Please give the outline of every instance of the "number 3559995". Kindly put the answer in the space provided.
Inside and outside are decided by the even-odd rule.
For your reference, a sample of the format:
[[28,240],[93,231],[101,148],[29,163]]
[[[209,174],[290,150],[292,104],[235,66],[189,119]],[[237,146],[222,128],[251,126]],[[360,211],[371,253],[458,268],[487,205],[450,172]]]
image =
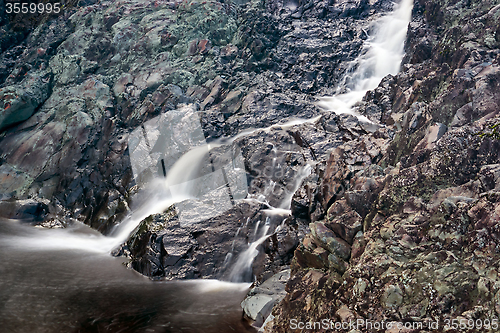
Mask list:
[[5,4],[6,6],[6,13],[10,14],[11,13],[17,14],[20,13],[26,14],[31,13],[31,14],[38,13],[40,14],[45,13],[57,13],[61,12],[60,3],[23,3],[17,2],[13,3],[9,2]]

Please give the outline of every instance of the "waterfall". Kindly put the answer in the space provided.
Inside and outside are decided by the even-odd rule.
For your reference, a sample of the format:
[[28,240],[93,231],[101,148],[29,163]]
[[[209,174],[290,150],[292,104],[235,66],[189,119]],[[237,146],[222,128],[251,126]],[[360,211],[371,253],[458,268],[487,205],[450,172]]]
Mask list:
[[[132,132],[129,144],[132,166],[137,183],[141,185],[142,190],[133,198],[133,202],[138,202],[127,217],[106,236],[79,222],[65,229],[38,230],[35,238],[27,228],[25,233],[14,236],[7,240],[10,244],[26,243],[24,249],[53,250],[69,249],[100,253],[108,253],[124,243],[140,222],[150,215],[163,212],[172,205],[199,199],[204,195],[210,195],[212,191],[228,182],[221,169],[207,173],[207,165],[211,164],[209,154],[212,149],[233,143],[236,139],[261,131],[267,132],[276,127],[286,128],[318,120],[319,116],[308,120],[294,119],[279,125],[272,125],[266,128],[247,131],[230,138],[223,138],[207,144],[203,142],[198,116],[194,114],[192,109],[185,108],[177,111],[170,111],[159,119],[153,118]],[[234,170],[236,175],[228,187],[235,192],[241,191],[246,184],[246,176],[241,154],[223,168],[227,170]],[[174,163],[168,159],[167,164],[161,162],[162,172],[153,172],[161,158],[160,151],[168,151],[171,147],[160,146],[161,140],[166,141],[173,146],[175,139],[184,141],[179,146],[184,150],[171,155],[178,155]],[[231,207],[227,196],[225,206],[219,205],[215,211],[210,211],[205,218],[209,218]],[[177,127],[164,132],[173,132],[174,139],[165,136],[159,128],[165,123],[171,126],[176,122]],[[289,210],[274,208],[277,214],[289,213]],[[266,191],[271,191],[275,184],[272,180]],[[183,207],[185,211],[189,212],[189,207]],[[285,206],[289,207],[289,203],[284,202]],[[192,131],[190,136],[185,132]],[[178,128],[185,128],[184,132]],[[241,200],[245,195],[240,195]],[[195,145],[189,149],[189,145]]]
[[[338,114],[346,113],[357,116],[360,121],[371,122],[368,118],[354,113],[352,106],[362,98],[367,91],[376,88],[380,81],[388,74],[396,74],[399,70],[404,53],[404,41],[406,37],[407,27],[411,18],[411,13],[413,4],[412,0],[402,0],[393,13],[382,18],[375,27],[375,35],[369,39],[365,46],[365,50],[352,66],[357,66],[351,77],[344,77],[342,88],[347,88],[349,92],[322,99],[320,105]],[[250,244],[247,249],[240,254],[229,275],[229,280],[234,282],[251,281],[252,265],[253,261],[258,254],[257,248],[271,235],[267,235],[269,226],[267,222],[260,237]],[[311,165],[305,165],[297,175],[294,186],[294,191],[290,191],[283,201],[279,208],[274,208],[280,212],[289,212],[291,198],[302,182],[311,172]],[[259,221],[254,232],[254,237],[256,236],[259,228]],[[267,189],[272,188],[275,184],[271,182]],[[266,213],[274,212],[272,206]],[[273,167],[276,160],[273,159]],[[275,231],[282,227],[278,226]]]
[[[337,94],[331,97],[324,97],[318,104],[324,109],[335,112],[337,114],[348,114],[357,117],[360,122],[369,123],[373,122],[363,115],[358,114],[352,109],[355,104],[361,100],[368,90],[375,89],[383,78],[389,74],[396,75],[399,71],[404,54],[404,44],[413,6],[413,0],[402,0],[396,7],[392,13],[381,18],[376,24],[374,28],[374,34],[365,42],[364,49],[361,56],[356,59],[350,66],[355,69],[351,75],[346,75],[337,88]],[[347,92],[343,93],[344,88]]]
[[277,209],[288,210],[291,215],[290,207],[291,209],[291,203],[293,196],[297,190],[298,190],[302,183],[305,178],[311,174],[312,169],[311,165],[307,164],[301,168],[298,173],[294,181],[293,187],[291,191],[287,191],[287,194],[283,200],[279,208]]
[[[300,124],[316,122],[320,116],[308,120],[294,119],[282,124],[272,125],[266,128],[245,131],[231,138],[223,138],[209,144],[205,143],[199,123],[199,119],[192,110],[183,109],[178,111],[171,111],[163,115],[161,119],[152,119],[138,129],[137,134],[150,133],[143,142],[138,135],[130,140],[131,155],[137,163],[131,163],[136,174],[144,173],[149,168],[147,164],[156,165],[152,157],[160,158],[159,151],[171,148],[158,145],[162,138],[162,133],[156,126],[164,124],[178,127],[170,129],[173,138],[162,139],[167,140],[183,139],[184,151],[176,152],[179,157],[169,167],[165,178],[154,176],[147,184],[139,196],[143,204],[137,208],[107,237],[95,232],[85,225],[77,223],[72,227],[62,230],[38,230],[35,238],[27,228],[24,234],[14,236],[5,241],[14,244],[24,243],[26,249],[77,249],[94,252],[108,253],[124,242],[143,219],[152,214],[162,212],[173,204],[186,200],[200,197],[199,181],[206,182],[198,176],[201,167],[206,161],[211,149],[226,144],[230,144],[239,138],[260,131],[269,131],[277,126],[284,129]],[[385,16],[376,23],[375,34],[367,40],[363,54],[352,63],[353,73],[345,77],[338,89],[339,94],[332,97],[323,98],[319,105],[338,114],[346,113],[355,115],[361,120],[370,121],[353,111],[352,106],[362,98],[366,91],[375,88],[383,77],[388,74],[397,74],[404,52],[404,42],[413,4],[411,0],[402,0],[393,13]],[[236,265],[233,270],[251,265],[257,247],[268,237],[264,234],[248,247],[245,255],[240,255],[242,262],[247,261],[243,266]],[[268,213],[283,214],[288,212],[292,191],[284,200],[279,208],[270,207]],[[299,174],[294,189],[310,173],[311,167],[306,164]],[[233,161],[234,169],[244,170],[243,163]],[[146,154],[146,149],[154,149],[150,155]],[[347,89],[348,93],[339,93],[343,88]],[[186,134],[185,126],[192,132]],[[188,143],[192,145],[190,149],[186,149]],[[184,127],[180,125],[187,123]],[[270,188],[275,184],[271,183]]]
[[[65,230],[46,230],[25,225],[18,221],[8,221],[0,219],[0,256],[4,264],[0,268],[0,326],[2,332],[22,333],[27,332],[74,332],[78,331],[93,332],[189,332],[222,333],[248,332],[241,322],[241,310],[240,305],[250,286],[249,282],[240,284],[206,279],[183,281],[152,281],[123,266],[124,259],[98,253],[91,253],[87,247],[85,251],[73,250],[68,246],[65,251],[30,249],[31,243],[51,233]],[[11,238],[31,236],[22,242],[13,242]],[[84,230],[73,230],[85,238]]]
[[[147,331],[233,332],[243,332],[246,328],[237,326],[241,318],[240,302],[251,285],[247,283],[230,283],[254,280],[252,265],[259,252],[258,248],[270,237],[284,226],[284,218],[278,226],[270,220],[289,214],[291,198],[312,168],[310,164],[303,165],[295,177],[292,188],[278,206],[260,210],[268,217],[255,222],[255,230],[250,230],[250,216],[243,222],[234,235],[235,239],[248,231],[240,253],[235,252],[234,241],[224,260],[224,267],[228,266],[228,282],[213,280],[153,282],[123,267],[124,258],[114,258],[108,254],[124,242],[145,218],[152,214],[161,213],[173,205],[179,205],[179,222],[192,218],[189,214],[193,207],[207,209],[207,214],[199,214],[199,219],[204,220],[223,213],[238,200],[246,197],[246,178],[244,162],[240,154],[216,170],[210,156],[211,150],[228,145],[245,136],[280,129],[284,130],[303,123],[315,124],[321,115],[308,119],[293,119],[264,128],[248,129],[231,138],[223,138],[206,143],[197,112],[186,108],[170,111],[147,121],[130,134],[129,149],[134,177],[140,190],[132,200],[135,204],[130,214],[107,237],[78,221],[66,229],[48,229],[36,228],[14,221],[0,220],[0,256],[5,264],[0,267],[0,297],[2,301],[0,326],[6,331],[25,332],[37,327],[39,332],[63,332],[75,330],[69,326],[88,318],[95,321],[111,319],[144,320],[150,326]],[[412,0],[401,0],[393,12],[376,22],[360,56],[351,64],[350,69],[341,82],[334,96],[322,98],[320,106],[337,114],[348,114],[357,117],[361,122],[372,123],[369,119],[354,112],[353,107],[370,90],[376,88],[384,76],[398,73],[404,53],[404,43],[413,5]],[[254,199],[262,203],[278,184],[271,179],[262,196]],[[282,168],[273,148],[272,168]],[[201,201],[207,197],[214,202],[211,206]],[[223,324],[228,326],[227,330],[219,329]]]
[[[269,219],[268,217],[266,223],[262,229],[261,235],[258,239],[253,242],[249,244],[248,248],[240,254],[236,262],[233,266],[229,275],[229,281],[234,282],[247,282],[252,279],[252,265],[253,261],[259,252],[256,248],[263,243],[271,234],[268,235],[267,233],[270,227],[269,223]],[[255,231],[255,237],[259,229],[259,223],[257,223]]]
[[189,199],[193,199],[197,197],[197,187],[199,178],[196,175],[213,145],[204,145],[195,148],[187,152],[178,159],[169,170],[166,178],[157,178],[152,182],[149,185],[141,201],[147,201],[144,205],[135,211],[116,228],[111,236],[115,241],[114,243],[115,247],[123,243],[142,220],[152,214],[163,212],[173,204]]
[[163,212],[173,204],[189,199],[196,198],[198,190],[198,185],[199,178],[194,177],[207,154],[213,146],[205,145],[190,150],[177,160],[170,169],[166,178],[155,178],[138,196],[142,204],[134,210],[113,230],[109,236],[105,236],[80,223],[76,223],[71,227],[64,229],[37,230],[34,238],[34,232],[27,227],[24,234],[13,236],[5,241],[13,244],[26,243],[25,249],[53,250],[58,249],[76,249],[93,252],[108,253],[126,241],[129,236],[140,223],[144,219],[152,214]]

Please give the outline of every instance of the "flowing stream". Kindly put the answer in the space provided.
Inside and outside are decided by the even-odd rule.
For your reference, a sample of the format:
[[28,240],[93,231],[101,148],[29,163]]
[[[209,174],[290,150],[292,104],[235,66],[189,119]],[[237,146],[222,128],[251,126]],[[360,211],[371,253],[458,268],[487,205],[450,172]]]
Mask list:
[[[175,163],[170,166],[167,174],[163,163],[164,178],[156,178],[143,189],[139,206],[108,236],[104,236],[84,225],[76,223],[67,229],[49,230],[35,228],[14,220],[0,220],[0,256],[2,260],[0,267],[0,328],[6,332],[185,332],[243,332],[248,330],[242,323],[240,304],[251,284],[208,280],[154,282],[122,266],[124,259],[111,257],[109,253],[125,241],[142,220],[151,214],[161,212],[173,204],[201,197],[200,188],[194,180],[202,178],[198,173],[201,164],[213,148],[232,143],[240,137],[276,127],[286,128],[306,122],[314,123],[320,116],[309,120],[295,119],[280,125],[245,131],[230,139],[221,139],[209,144],[202,144],[181,154]],[[339,87],[337,95],[323,99],[320,103],[322,107],[338,114],[352,114],[364,123],[372,121],[354,112],[353,107],[367,91],[376,87],[384,76],[397,73],[404,53],[403,49],[407,26],[411,18],[412,0],[402,0],[393,13],[380,19],[375,26],[375,34],[367,40],[363,54],[352,64],[352,70]],[[254,239],[238,257],[231,269],[230,281],[246,281],[259,246],[269,237],[270,226],[266,223],[255,229]],[[268,209],[270,214],[288,214],[291,197],[287,197],[279,207]],[[297,177],[296,188],[310,172],[310,166],[306,165]]]
[[401,0],[392,13],[383,17],[375,23],[374,33],[365,43],[362,55],[355,60],[351,65],[353,71],[349,71],[337,88],[338,93],[331,97],[324,97],[319,103],[320,106],[327,110],[340,114],[347,114],[352,115],[358,118],[360,122],[369,123],[373,123],[368,118],[355,112],[352,107],[362,99],[368,90],[375,89],[383,78],[389,74],[396,75],[399,71],[404,54],[404,44],[413,6],[413,0]]

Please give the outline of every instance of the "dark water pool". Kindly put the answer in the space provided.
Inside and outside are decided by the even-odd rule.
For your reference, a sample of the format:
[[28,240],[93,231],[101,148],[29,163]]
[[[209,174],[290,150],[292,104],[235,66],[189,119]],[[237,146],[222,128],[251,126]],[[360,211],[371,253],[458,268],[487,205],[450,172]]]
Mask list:
[[[58,333],[67,332],[209,332],[217,333],[234,332],[250,332],[242,320],[242,312],[239,304],[245,296],[249,285],[206,280],[164,282],[152,281],[127,268],[123,263],[125,259],[112,257],[106,254],[73,249],[46,250],[40,244],[54,240],[46,238],[47,230],[42,230],[13,221],[0,220],[0,332],[17,332],[21,333],[42,332]],[[30,247],[30,241],[38,245]]]

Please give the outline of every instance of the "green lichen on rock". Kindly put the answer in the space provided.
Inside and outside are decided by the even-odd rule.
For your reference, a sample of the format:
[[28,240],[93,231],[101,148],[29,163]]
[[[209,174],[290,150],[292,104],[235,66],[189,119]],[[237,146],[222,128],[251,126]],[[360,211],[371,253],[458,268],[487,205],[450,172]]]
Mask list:
[[[492,39],[498,22],[491,19],[500,15],[499,1],[451,1],[425,0],[415,2],[414,19],[407,43],[409,61],[398,75],[383,81],[375,91],[367,93],[360,110],[377,110],[382,105],[388,113],[385,124],[394,130],[380,159],[370,160],[382,167],[383,186],[374,197],[364,197],[371,203],[369,211],[362,210],[350,191],[330,196],[323,203],[329,220],[346,216],[353,210],[363,217],[363,228],[355,238],[351,248],[352,252],[342,276],[342,283],[328,300],[316,299],[315,314],[308,310],[310,299],[306,296],[286,298],[275,311],[276,316],[265,332],[286,332],[290,318],[324,319],[334,317],[340,321],[355,318],[386,320],[392,318],[405,322],[427,322],[431,320],[495,318],[500,314],[498,303],[500,282],[498,271],[500,259],[497,254],[498,222],[500,218],[500,206],[498,192],[500,135],[498,119],[499,47]],[[358,169],[346,147],[368,142],[366,138],[356,137],[353,143],[343,144],[330,154],[323,177],[322,186],[338,184],[363,184],[365,176]],[[327,233],[318,233],[318,222],[313,222],[310,233],[296,250],[289,291],[291,297],[299,287],[308,291],[308,287],[293,279],[302,275],[311,267],[326,266],[319,253],[311,244],[311,239],[316,240],[329,253]],[[321,304],[328,304],[333,307],[328,313],[322,312]],[[381,102],[387,95],[392,103],[389,107]],[[337,209],[337,202],[347,203],[347,208]],[[327,272],[339,272],[334,260],[327,264],[337,268]],[[330,230],[339,237],[341,230]],[[363,161],[363,156],[357,156],[356,161]],[[373,133],[379,138],[384,137],[379,133]]]
[[48,71],[44,71],[36,73],[31,73],[19,85],[7,86],[0,89],[0,133],[8,127],[26,120],[33,115],[35,111],[49,96],[51,85],[52,74]]
[[477,135],[481,138],[491,138],[495,140],[500,140],[500,123],[498,123],[496,124],[490,125],[488,128],[483,131],[478,132]]

